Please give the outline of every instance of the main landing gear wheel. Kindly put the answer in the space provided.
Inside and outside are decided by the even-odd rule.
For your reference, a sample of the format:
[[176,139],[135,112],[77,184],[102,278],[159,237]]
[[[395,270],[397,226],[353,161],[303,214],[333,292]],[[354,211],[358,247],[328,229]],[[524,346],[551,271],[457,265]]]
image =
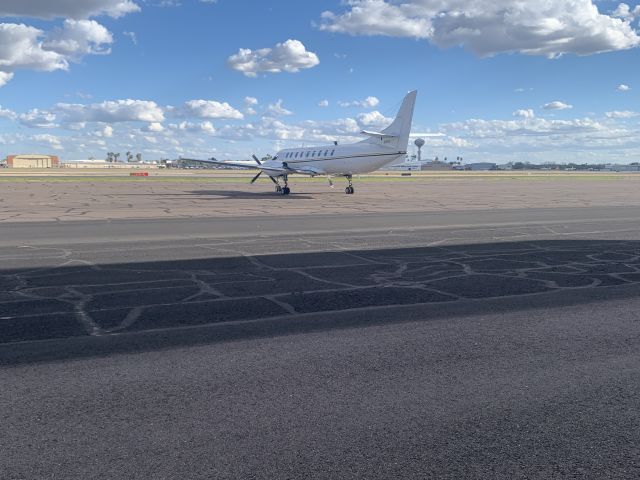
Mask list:
[[283,187],[281,193],[284,195],[288,195],[290,194],[290,190],[289,187]]

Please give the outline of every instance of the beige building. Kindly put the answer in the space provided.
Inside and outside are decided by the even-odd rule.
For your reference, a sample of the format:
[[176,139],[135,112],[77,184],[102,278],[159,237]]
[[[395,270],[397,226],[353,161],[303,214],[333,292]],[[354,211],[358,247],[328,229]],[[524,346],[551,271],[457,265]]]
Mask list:
[[60,166],[59,157],[52,155],[30,154],[22,154],[18,155],[9,155],[7,158],[7,166],[11,168],[52,168]]

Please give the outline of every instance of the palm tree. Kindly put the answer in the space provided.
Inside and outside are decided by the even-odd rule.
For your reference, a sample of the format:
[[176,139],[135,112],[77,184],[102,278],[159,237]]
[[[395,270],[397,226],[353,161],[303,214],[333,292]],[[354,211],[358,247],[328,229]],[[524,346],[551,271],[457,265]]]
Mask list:
[[137,162],[141,162],[142,161],[142,157],[141,153],[137,153],[135,157]]
[[120,158],[120,153],[115,153],[114,156],[114,161],[117,162],[118,162],[119,156]]
[[127,151],[126,154],[127,162],[131,162],[131,161],[133,157],[133,156],[130,151]]

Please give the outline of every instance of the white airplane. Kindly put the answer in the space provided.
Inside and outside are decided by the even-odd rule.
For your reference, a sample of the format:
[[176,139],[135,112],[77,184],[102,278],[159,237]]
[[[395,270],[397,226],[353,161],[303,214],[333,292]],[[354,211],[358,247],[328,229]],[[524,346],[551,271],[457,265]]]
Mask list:
[[[294,148],[281,150],[271,159],[261,162],[253,155],[256,165],[249,166],[245,163],[224,162],[213,160],[197,160],[205,163],[261,170],[251,181],[252,185],[264,172],[276,185],[276,192],[285,195],[289,195],[288,176],[292,174],[302,174],[312,176],[327,176],[331,185],[331,177],[344,177],[349,181],[344,193],[351,194],[355,192],[352,182],[352,175],[369,173],[406,156],[417,92],[412,90],[405,97],[398,113],[391,125],[380,132],[362,131],[369,138],[354,144],[325,146],[321,147]],[[280,180],[285,184],[280,186]]]

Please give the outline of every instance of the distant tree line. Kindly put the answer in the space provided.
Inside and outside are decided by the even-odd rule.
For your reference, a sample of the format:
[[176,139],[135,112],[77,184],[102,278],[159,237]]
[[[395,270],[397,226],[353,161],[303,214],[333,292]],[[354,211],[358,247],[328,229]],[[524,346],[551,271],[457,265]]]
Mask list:
[[[117,163],[121,155],[120,153],[112,152],[107,152],[106,159],[107,163]],[[134,155],[130,151],[126,151],[126,161],[130,163],[134,160]],[[135,156],[136,162],[142,162],[142,154],[138,152]]]

